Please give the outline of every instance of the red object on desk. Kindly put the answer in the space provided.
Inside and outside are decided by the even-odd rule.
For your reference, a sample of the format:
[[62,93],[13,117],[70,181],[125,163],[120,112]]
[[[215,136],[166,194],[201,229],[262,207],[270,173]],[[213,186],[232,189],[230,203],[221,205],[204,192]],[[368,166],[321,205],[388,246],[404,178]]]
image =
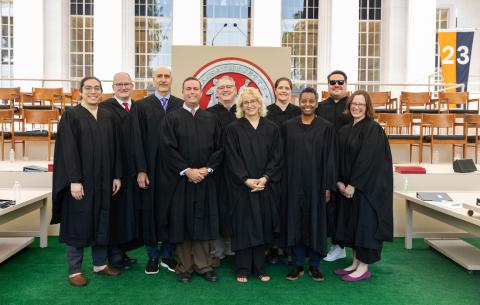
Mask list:
[[404,174],[426,174],[426,169],[420,166],[395,166],[395,172],[396,172]]
[[48,164],[48,172],[53,172],[54,168],[54,165],[52,164]]

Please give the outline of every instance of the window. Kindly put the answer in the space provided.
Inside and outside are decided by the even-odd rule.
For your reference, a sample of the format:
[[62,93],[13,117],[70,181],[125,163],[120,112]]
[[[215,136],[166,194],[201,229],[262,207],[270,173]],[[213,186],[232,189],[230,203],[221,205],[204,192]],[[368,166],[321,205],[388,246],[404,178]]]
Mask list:
[[249,46],[251,43],[251,0],[203,0],[203,45],[228,46]]
[[[436,13],[436,30],[437,32],[442,29],[448,29],[449,8],[437,8]],[[435,48],[435,84],[442,84],[443,82],[441,70],[440,57],[440,52],[439,48],[438,35],[436,35]],[[434,90],[436,91],[442,89],[436,85]]]
[[[359,82],[380,82],[381,60],[381,0],[359,0],[359,31],[358,78]],[[360,85],[358,89],[363,89],[369,91],[378,91],[380,86],[367,84],[365,85]]]
[[[1,18],[1,44],[0,48],[1,56],[1,77],[13,77],[14,52],[13,51],[13,0],[0,0]],[[0,83],[2,87],[11,87],[13,84],[13,82],[8,80],[4,80]]]
[[87,76],[92,76],[94,73],[94,65],[93,51],[94,46],[93,42],[94,36],[94,15],[93,17],[94,0],[71,0],[70,3],[70,77],[75,80],[71,83],[72,87],[78,87],[80,79]]
[[318,38],[318,28],[319,24],[318,17],[319,12],[318,7],[319,0],[282,0],[282,46],[291,48],[291,77],[294,82],[294,94],[298,94],[306,85],[315,86],[317,81]]
[[[151,79],[151,69],[161,66],[171,66],[171,61],[172,15],[173,5],[172,0],[135,0],[135,78],[147,81]],[[136,88],[145,88],[152,85],[147,82],[136,82]]]

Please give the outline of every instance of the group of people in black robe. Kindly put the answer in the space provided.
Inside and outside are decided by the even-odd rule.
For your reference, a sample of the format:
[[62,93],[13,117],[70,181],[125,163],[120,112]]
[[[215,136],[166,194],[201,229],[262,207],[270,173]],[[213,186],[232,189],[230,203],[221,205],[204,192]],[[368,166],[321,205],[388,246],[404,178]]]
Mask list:
[[[290,258],[292,267],[286,278],[292,281],[303,275],[305,260],[308,256],[308,274],[317,282],[325,279],[319,268],[320,260],[328,258],[327,239],[331,236],[333,249],[353,248],[353,261],[351,265],[334,271],[345,281],[354,282],[371,278],[370,264],[379,261],[383,243],[393,238],[392,200],[393,184],[391,152],[383,129],[373,119],[374,110],[368,93],[358,90],[346,98],[336,91],[346,94],[346,74],[335,70],[328,76],[330,99],[319,103],[316,89],[306,87],[299,95],[299,107],[291,103],[293,84],[288,78],[279,78],[275,84],[275,103],[267,106],[259,90],[253,87],[242,88],[238,95],[234,78],[224,75],[216,83],[217,104],[205,110],[198,107],[202,94],[200,81],[192,76],[184,80],[182,86],[183,101],[170,94],[172,78],[169,68],[161,67],[152,71],[155,93],[136,103],[129,98],[134,85],[127,73],[117,73],[113,79],[114,98],[100,103],[102,88],[100,81],[94,77],[83,78],[80,88],[82,99],[79,105],[66,110],[59,123],[54,162],[53,205],[52,223],[60,223],[60,241],[66,243],[70,285],[83,286],[88,283],[81,270],[84,247],[92,246],[94,273],[112,276],[130,268],[137,260],[127,255],[127,251],[145,244],[148,257],[145,274],[157,274],[160,266],[176,272],[179,282],[188,283],[195,272],[209,282],[219,280],[214,270],[226,255],[235,255],[235,273],[237,282],[246,283],[251,275],[263,282],[271,280],[265,269],[265,254],[282,249]],[[339,102],[344,104],[343,111],[338,111]],[[178,262],[172,257],[175,250]]]

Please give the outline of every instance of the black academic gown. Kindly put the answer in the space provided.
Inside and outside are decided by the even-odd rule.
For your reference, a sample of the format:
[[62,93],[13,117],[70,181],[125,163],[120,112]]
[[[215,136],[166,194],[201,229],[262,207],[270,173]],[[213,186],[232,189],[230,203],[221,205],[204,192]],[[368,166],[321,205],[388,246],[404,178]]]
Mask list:
[[[231,229],[230,216],[229,211],[231,210],[230,203],[231,201],[228,197],[228,191],[226,181],[226,177],[227,173],[225,171],[224,163],[223,161],[220,167],[219,165],[218,172],[214,177],[216,181],[217,185],[218,202],[219,210],[219,217],[220,235],[225,238],[231,237]],[[232,122],[236,120],[235,111],[236,113],[236,105],[234,104],[229,110],[221,104],[218,104],[208,108],[207,111],[211,112],[215,114],[219,120],[222,132],[222,139],[225,135],[224,132],[227,126]],[[222,140],[222,145],[224,148],[224,140]]]
[[[55,147],[53,181],[52,208],[52,224],[60,223],[60,241],[76,247],[83,247],[97,245],[107,245],[110,240],[110,227],[113,178],[121,178],[120,149],[113,118],[110,113],[99,107],[96,120],[89,111],[80,104],[64,111],[59,124]],[[71,196],[70,183],[82,183],[84,191],[84,197],[80,200],[76,200]]]
[[316,112],[317,115],[325,119],[334,125],[335,130],[338,132],[342,126],[347,124],[352,123],[352,118],[344,114],[345,107],[348,99],[348,97],[341,98],[337,103],[330,97],[320,102],[319,103]]
[[121,245],[136,240],[138,234],[137,232],[138,228],[136,224],[138,216],[139,189],[137,185],[133,151],[134,146],[132,144],[134,135],[132,127],[132,111],[137,107],[133,100],[131,104],[130,112],[126,112],[123,106],[114,98],[110,98],[100,103],[99,107],[109,111],[114,119],[118,131],[122,156],[122,167],[123,171],[122,186],[119,192],[112,198],[111,215],[111,245]]
[[[232,250],[236,251],[252,247],[271,244],[275,233],[279,233],[278,205],[279,197],[279,183],[282,175],[281,171],[283,163],[283,149],[280,129],[276,124],[262,117],[255,130],[247,119],[243,118],[230,124],[226,129],[225,142],[225,157],[228,174],[227,179],[232,205],[231,217],[232,225]],[[264,190],[259,192],[253,192],[243,183],[250,178],[258,179],[264,175],[268,175],[269,179]]]
[[266,118],[272,121],[277,124],[277,125],[280,129],[281,127],[284,122],[301,114],[301,111],[299,107],[290,103],[289,103],[284,112],[279,106],[278,107],[275,103],[267,106],[267,114]]
[[355,187],[354,197],[349,199],[338,193],[335,239],[349,246],[380,250],[383,241],[391,241],[393,237],[393,214],[392,210],[393,198],[393,177],[391,152],[388,140],[381,126],[373,120],[365,118],[353,126],[352,124],[344,126],[339,132],[339,176],[338,180],[346,185],[350,184]]
[[162,124],[165,114],[182,107],[183,101],[171,94],[168,104],[166,112],[163,108],[159,99],[153,94],[144,99],[136,102],[135,108],[131,111],[133,118],[132,127],[134,134],[133,139],[135,166],[136,175],[140,172],[146,172],[150,182],[148,189],[141,189],[140,194],[139,217],[137,221],[138,227],[138,239],[148,245],[154,245],[159,241],[166,240],[168,236],[166,231],[167,215],[168,205],[170,201],[169,194],[166,193],[166,186],[169,182],[169,178],[167,174],[164,153],[164,144],[162,141]]
[[282,127],[282,131],[285,147],[285,163],[283,179],[283,194],[282,221],[284,225],[281,235],[285,246],[290,247],[303,244],[325,256],[327,252],[327,216],[325,190],[335,190],[337,181],[336,158],[337,151],[336,134],[332,124],[322,118],[316,117],[310,125],[303,125],[300,116],[285,122]]
[[[169,241],[173,243],[181,243],[187,240],[194,241],[204,241],[217,239],[219,235],[219,220],[216,184],[213,176],[216,174],[223,158],[223,150],[221,146],[221,131],[219,121],[215,115],[205,110],[198,109],[194,116],[183,107],[168,114],[165,118],[163,130],[163,137],[166,144],[166,157],[169,173],[169,191],[172,195],[168,213],[168,233]],[[186,175],[181,176],[180,173],[187,168],[201,168],[204,167],[211,168],[214,172],[208,175],[199,183],[189,182]]]

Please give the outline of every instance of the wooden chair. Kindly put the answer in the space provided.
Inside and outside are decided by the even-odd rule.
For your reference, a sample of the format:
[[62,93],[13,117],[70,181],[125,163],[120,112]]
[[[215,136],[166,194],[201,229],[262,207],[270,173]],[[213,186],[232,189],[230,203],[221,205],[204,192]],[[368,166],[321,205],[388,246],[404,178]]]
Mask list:
[[134,89],[131,94],[131,99],[134,101],[138,101],[144,98],[148,95],[148,93],[147,89]]
[[104,101],[108,99],[113,97],[115,95],[112,93],[103,93],[101,97],[101,101]]
[[401,113],[413,113],[418,115],[414,117],[421,117],[418,114],[429,113],[439,113],[439,104],[435,105],[432,101],[431,92],[402,92],[399,99],[400,104],[399,108]]
[[467,135],[467,142],[466,146],[474,146],[475,150],[475,163],[478,163],[478,149],[480,137],[479,131],[480,127],[480,115],[478,114],[466,114],[464,117],[464,121],[466,125],[467,130],[471,129],[469,128],[474,128],[474,134],[472,135]]
[[[22,142],[23,156],[25,156],[25,141],[46,141],[48,149],[48,160],[52,159],[51,158],[51,144],[53,140],[55,140],[56,133],[54,132],[53,125],[58,124],[59,112],[57,109],[50,110],[34,109],[23,109],[23,121],[21,125],[22,127],[21,131],[15,131],[14,133],[15,141],[17,142]],[[38,124],[43,127],[39,130],[27,130],[27,124],[31,124],[31,126]],[[43,129],[47,124],[48,129]],[[14,141],[13,147],[15,148],[15,143]]]
[[38,110],[38,109],[47,110],[56,108],[60,110],[64,110],[64,96],[62,88],[32,88],[32,94],[27,93],[21,94],[20,107],[21,110],[27,109],[31,109]]
[[397,98],[391,98],[391,92],[389,91],[385,91],[383,92],[369,92],[375,112],[376,113],[380,114],[381,113],[397,113]]
[[[421,127],[420,131],[422,136],[421,151],[425,145],[430,146],[430,162],[432,163],[434,145],[443,144],[452,144],[452,159],[453,161],[456,146],[462,146],[462,159],[466,153],[467,135],[467,131],[465,123],[455,123],[455,114],[422,114]],[[463,129],[463,133],[457,135],[455,132],[456,127],[460,127]]]
[[[479,114],[479,108],[480,104],[479,99],[469,99],[469,92],[438,92],[438,100],[440,104],[446,105],[446,112],[458,114],[457,117],[461,117],[466,114]],[[469,109],[469,105],[474,102],[476,102],[476,109]],[[460,108],[457,108],[457,105],[460,105]]]
[[[321,100],[327,99],[330,96],[328,91],[322,91],[321,94]],[[350,97],[349,96],[352,94],[350,93],[352,92],[348,91],[346,92],[346,96]]]
[[19,101],[21,92],[20,91],[20,87],[15,87],[17,88],[0,88],[0,109],[12,109],[16,110],[17,113],[19,108],[15,106],[15,101]]
[[412,146],[418,146],[419,155],[418,159],[420,164],[422,161],[422,157],[421,142],[422,138],[421,138],[420,134],[413,134],[413,114],[407,113],[403,114],[389,113],[380,113],[378,117],[379,123],[384,127],[385,131],[390,144],[409,144],[409,157],[410,163],[412,160]]
[[64,96],[64,110],[67,108],[72,107],[80,103],[81,97],[79,88],[72,88],[70,93],[65,93]]
[[11,143],[12,149],[14,146],[14,136],[13,138],[14,130],[14,109],[0,109],[0,136],[1,148],[2,160],[4,160],[4,146],[6,141]]

